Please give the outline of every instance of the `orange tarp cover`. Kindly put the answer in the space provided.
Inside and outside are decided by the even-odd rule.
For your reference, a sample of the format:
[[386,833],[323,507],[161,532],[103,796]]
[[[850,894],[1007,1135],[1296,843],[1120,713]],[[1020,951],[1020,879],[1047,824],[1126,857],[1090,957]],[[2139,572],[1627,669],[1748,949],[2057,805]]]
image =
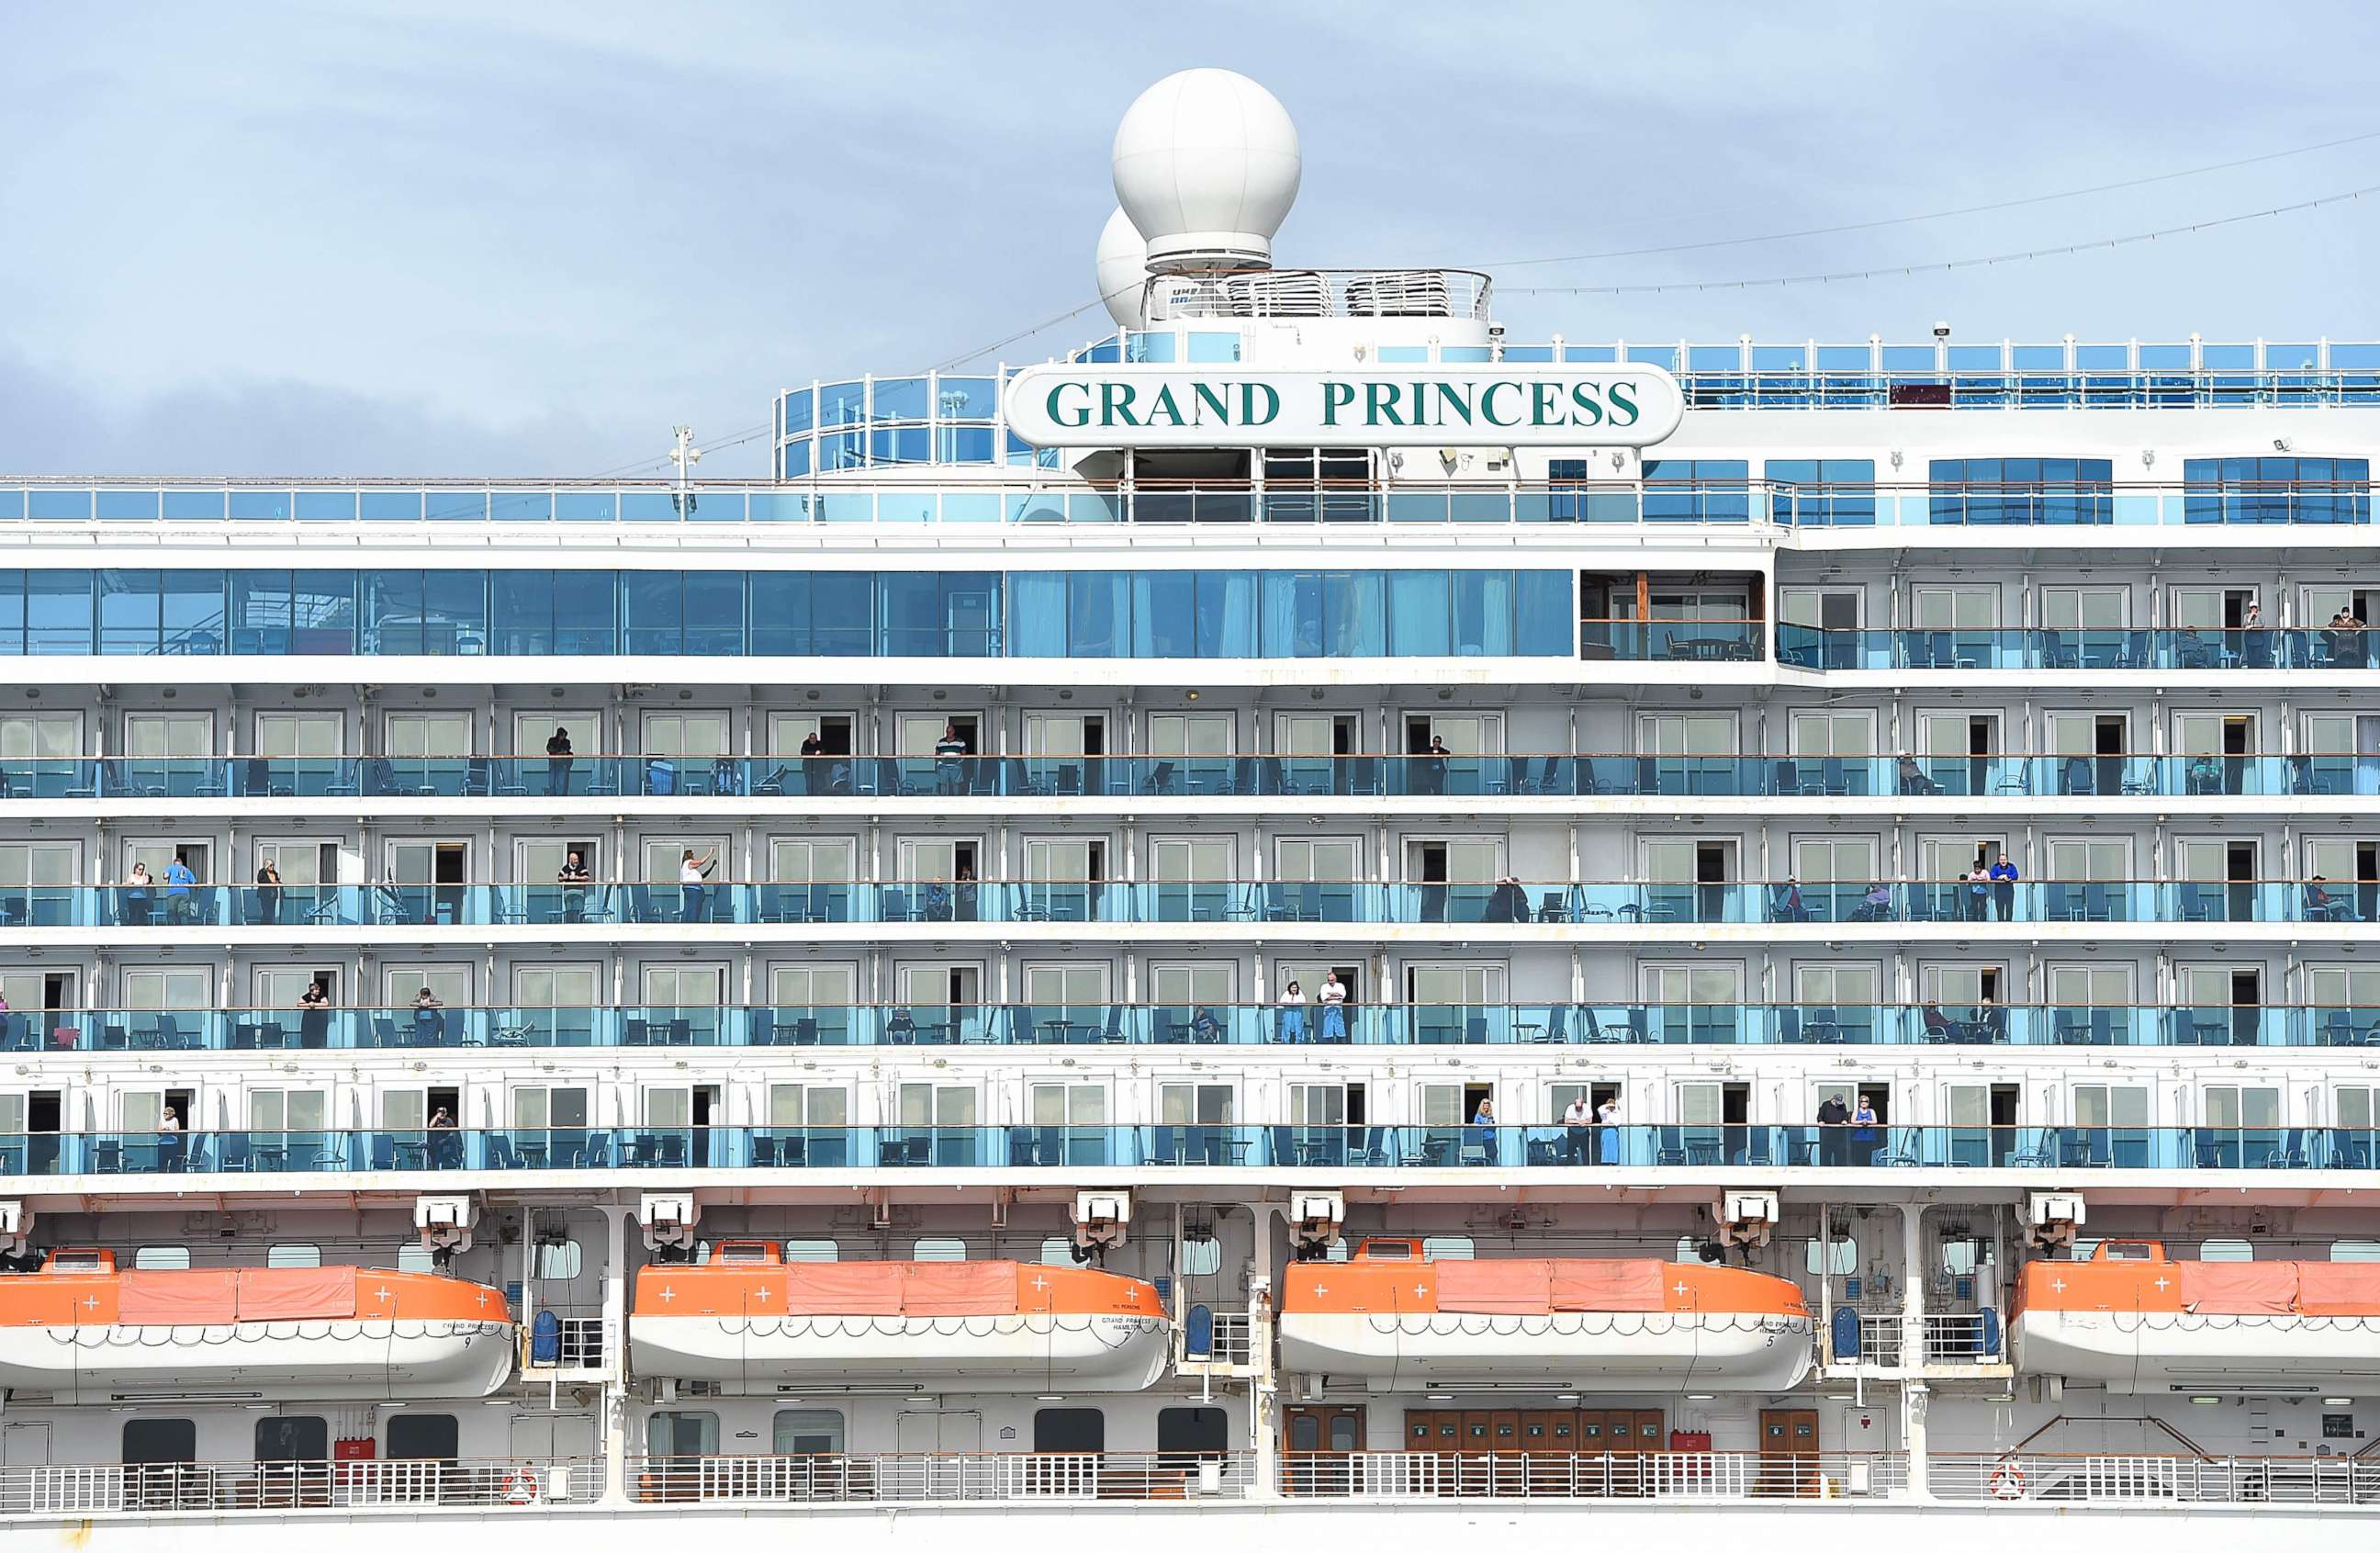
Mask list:
[[1552,1308],[1564,1311],[1648,1312],[1664,1310],[1665,1263],[1655,1259],[1568,1260],[1552,1262]]
[[1016,1267],[1007,1262],[914,1263],[905,1268],[904,1314],[918,1316],[1014,1314],[1017,1306]]
[[243,1269],[237,1274],[237,1316],[241,1321],[283,1321],[303,1319],[353,1319],[356,1315],[356,1269],[350,1266],[308,1268]]
[[2199,1315],[2289,1315],[2299,1288],[2299,1266],[2287,1262],[2212,1263],[2186,1262],[2176,1264],[2182,1309]]
[[794,1265],[786,1269],[786,1315],[907,1315],[922,1316],[1014,1314],[1017,1308],[1015,1264],[1007,1262],[902,1264],[898,1263]]
[[2380,1266],[2330,1263],[2299,1263],[2300,1285],[2297,1308],[2307,1316],[2343,1316],[2380,1315]]
[[1494,1259],[1487,1260],[1447,1260],[1437,1265],[1437,1308],[1441,1312],[1493,1314],[1543,1314],[1550,1310],[1556,1263],[1538,1259]]
[[228,1268],[178,1271],[128,1271],[120,1275],[117,1320],[126,1325],[229,1326],[237,1320],[237,1271]]

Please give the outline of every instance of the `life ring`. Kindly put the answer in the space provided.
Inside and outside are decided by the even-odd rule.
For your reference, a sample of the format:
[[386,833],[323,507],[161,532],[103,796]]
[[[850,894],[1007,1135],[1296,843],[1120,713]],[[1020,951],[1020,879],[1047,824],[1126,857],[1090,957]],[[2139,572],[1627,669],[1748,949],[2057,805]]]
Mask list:
[[524,1506],[535,1503],[539,1497],[539,1485],[534,1472],[523,1469],[515,1469],[506,1475],[502,1486],[503,1499],[508,1505]]
[[2005,1500],[2022,1498],[2024,1492],[2024,1477],[2020,1468],[2010,1464],[2003,1464],[1995,1470],[1989,1479],[1989,1489],[1994,1498]]

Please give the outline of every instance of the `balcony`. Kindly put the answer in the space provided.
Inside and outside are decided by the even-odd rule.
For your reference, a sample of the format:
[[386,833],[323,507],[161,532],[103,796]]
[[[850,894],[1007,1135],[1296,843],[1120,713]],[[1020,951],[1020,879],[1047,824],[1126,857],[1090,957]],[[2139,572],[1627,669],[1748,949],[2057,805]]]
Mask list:
[[1832,630],[1786,624],[1779,627],[1778,661],[1790,666],[1816,670],[1925,671],[2010,670],[2106,673],[2119,671],[2368,671],[2380,666],[2380,649],[2370,632],[2347,629],[2067,629],[2010,628]]
[[165,1511],[291,1511],[439,1506],[457,1507],[587,1503],[601,1498],[603,1468],[600,1460],[366,1460],[359,1461],[219,1463],[61,1464],[0,1467],[0,1514],[56,1516],[150,1515]]
[[1666,1046],[2277,1048],[2380,1047],[2380,1008],[2314,1005],[2143,1006],[2140,1005],[1378,1004],[1288,1009],[1277,1003],[1153,1006],[1103,1003],[923,1005],[618,1005],[563,1007],[399,1006],[200,1010],[70,1010],[0,1013],[0,1051],[128,1053],[340,1049],[941,1047],[1252,1047],[1303,1044],[1405,1047]]
[[639,1504],[727,1502],[889,1503],[965,1501],[1178,1501],[1245,1498],[1253,1479],[1253,1457],[1245,1452],[825,1454],[796,1456],[633,1457],[628,1464],[631,1499]]
[[404,811],[415,799],[518,804],[519,813],[543,815],[552,800],[664,800],[673,814],[687,800],[775,801],[802,813],[818,802],[915,802],[922,810],[959,801],[1030,799],[1138,805],[1148,800],[1698,797],[1811,800],[2107,796],[2212,799],[2352,796],[2380,791],[2380,758],[2353,755],[2155,755],[1797,756],[1518,753],[1492,755],[976,757],[823,756],[682,761],[652,757],[369,758],[21,758],[0,761],[0,801],[148,804],[179,814],[217,800],[355,800],[370,809]]
[[1548,1178],[1593,1183],[1597,1170],[1753,1169],[1967,1170],[2072,1174],[2091,1171],[2372,1171],[2380,1140],[2370,1127],[2014,1125],[2010,1126],[1642,1123],[1572,1129],[1556,1125],[1179,1123],[1061,1124],[581,1127],[0,1134],[0,1177],[274,1176],[334,1173],[436,1175],[443,1172],[976,1170],[1010,1172],[1123,1168],[1361,1171],[1500,1169],[1548,1172]]

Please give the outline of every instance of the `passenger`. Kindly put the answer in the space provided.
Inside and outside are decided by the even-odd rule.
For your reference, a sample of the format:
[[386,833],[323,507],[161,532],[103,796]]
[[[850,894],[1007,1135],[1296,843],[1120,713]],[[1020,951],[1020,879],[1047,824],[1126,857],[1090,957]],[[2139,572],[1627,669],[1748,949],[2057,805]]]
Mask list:
[[548,760],[546,793],[550,796],[562,796],[569,795],[574,758],[573,745],[565,728],[558,727],[545,744],[545,751]]
[[2241,659],[2244,666],[2252,668],[2268,668],[2272,666],[2270,635],[2265,629],[2260,605],[2251,601],[2244,610],[2240,625],[2241,645]]
[[443,1044],[443,1005],[428,986],[420,989],[413,1004],[416,1046],[431,1046]]
[[1196,1044],[1220,1044],[1222,1039],[1222,1028],[1211,1008],[1202,1006],[1196,1010],[1190,1026],[1191,1037]]
[[1595,1110],[1586,1092],[1583,1090],[1567,1105],[1563,1115],[1562,1163],[1578,1166],[1593,1163]]
[[1848,1134],[1844,1130],[1852,1114],[1839,1092],[1829,1091],[1817,1109],[1815,1118],[1819,1126],[1818,1146],[1819,1164],[1826,1166],[1840,1166],[1846,1162],[1848,1151]]
[[159,1125],[159,1169],[168,1172],[179,1172],[183,1168],[185,1156],[182,1121],[176,1108],[169,1105],[163,1110]]
[[1873,922],[1888,921],[1891,915],[1891,897],[1888,883],[1879,880],[1873,883],[1853,916],[1852,920]]
[[946,722],[946,726],[934,746],[938,790],[945,794],[956,794],[965,790],[965,764],[969,752],[966,741],[959,734],[954,722]]
[[1938,795],[1941,790],[1938,783],[1926,774],[1913,756],[1902,753],[1897,759],[1897,778],[1900,790],[1903,796]]
[[825,753],[820,733],[814,730],[805,735],[799,746],[804,793],[810,795],[817,795],[826,785],[826,770],[822,758]]
[[164,880],[168,921],[174,925],[182,926],[190,924],[195,917],[193,889],[197,882],[195,874],[188,866],[186,853],[177,851],[165,871]]
[[692,923],[701,920],[705,903],[705,881],[716,865],[716,853],[698,861],[694,851],[689,848],[683,850],[679,876],[681,892],[680,923]]
[[1966,876],[1966,887],[1962,903],[1962,916],[1967,920],[1980,922],[1987,918],[1990,886],[1990,873],[1979,856]]
[[1863,1093],[1858,1098],[1856,1108],[1851,1115],[1852,1153],[1852,1160],[1856,1163],[1872,1162],[1875,1150],[1871,1147],[1877,1140],[1877,1116],[1869,1097]]
[[1599,1162],[1609,1166],[1621,1163],[1621,1134],[1619,1129],[1621,1109],[1617,1094],[1606,1098],[1597,1109],[1597,1150]]
[[261,864],[256,874],[259,922],[264,925],[278,925],[281,919],[282,889],[283,881],[273,862],[268,859]]
[[2015,920],[2015,888],[2020,877],[2019,872],[2010,858],[2004,854],[1995,860],[1988,872],[1993,887],[1993,902],[1997,919],[2004,922]]
[[588,888],[591,881],[591,875],[579,850],[571,848],[557,873],[556,881],[562,892],[563,919],[568,923],[582,923],[585,919]]
[[1448,769],[1451,754],[1441,737],[1434,734],[1419,761],[1416,775],[1421,781],[1420,792],[1428,795],[1443,795],[1446,791]]
[[1526,893],[1515,877],[1508,875],[1499,882],[1491,893],[1483,918],[1485,922],[1521,923],[1530,919]]
[[1320,1005],[1318,1041],[1326,1044],[1346,1044],[1348,1040],[1345,1006],[1348,989],[1332,970],[1326,972],[1325,980],[1318,991],[1318,998]]
[[1925,1039],[1931,1044],[1949,1044],[1955,1037],[1955,1028],[1952,1023],[1937,1005],[1929,1003],[1922,1011],[1922,1024]]
[[1491,1165],[1498,1162],[1499,1144],[1496,1115],[1491,1096],[1483,1095],[1475,1110],[1471,1122],[1472,1135],[1471,1146],[1479,1152],[1479,1163]]
[[1779,922],[1801,922],[1809,920],[1809,915],[1796,879],[1789,876],[1779,889],[1774,910],[1775,919]]
[[461,1145],[456,1120],[443,1103],[433,1110],[427,1124],[429,1161],[433,1169],[457,1168],[461,1163]]
[[924,917],[927,921],[944,922],[952,919],[952,893],[948,886],[938,879],[929,882],[922,903]]
[[124,926],[145,927],[151,924],[153,898],[153,881],[144,863],[136,861],[120,893],[120,916]]
[[326,1048],[331,1004],[326,984],[318,977],[311,982],[299,1000],[300,1022],[300,1047],[307,1049]]
[[972,867],[962,865],[958,869],[953,895],[953,904],[956,920],[970,922],[978,920],[978,882]]
[[1281,1011],[1277,1041],[1288,1044],[1303,1044],[1305,1039],[1305,1001],[1299,983],[1293,978],[1286,983],[1280,1000]]
[[2328,892],[2324,876],[2315,875],[2304,887],[2306,915],[2308,921],[2325,922],[2339,922],[2349,920],[2350,916],[2348,902]]

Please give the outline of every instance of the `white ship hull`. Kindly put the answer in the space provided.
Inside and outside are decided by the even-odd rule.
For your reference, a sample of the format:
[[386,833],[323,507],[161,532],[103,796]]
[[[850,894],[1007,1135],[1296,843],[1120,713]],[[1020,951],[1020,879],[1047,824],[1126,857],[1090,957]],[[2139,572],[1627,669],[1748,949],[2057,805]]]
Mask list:
[[937,1317],[822,1316],[732,1321],[705,1316],[633,1316],[630,1322],[631,1359],[638,1374],[741,1388],[771,1389],[788,1384],[829,1388],[911,1384],[992,1393],[1074,1390],[1133,1391],[1148,1388],[1162,1375],[1170,1350],[1170,1328],[1162,1321],[1139,1316],[1033,1315]]
[[1638,1393],[1688,1389],[1782,1390],[1798,1384],[1813,1364],[1812,1324],[1807,1318],[1728,1315],[1710,1316],[1658,1313],[1563,1313],[1548,1316],[1439,1314],[1406,1316],[1284,1313],[1280,1321],[1281,1353],[1287,1370],[1363,1380],[1373,1389],[1477,1382],[1491,1386],[1558,1382],[1564,1390]]
[[2380,1395],[2380,1318],[2353,1316],[2194,1316],[2182,1313],[2025,1311],[2012,1323],[2013,1356],[2020,1372],[2056,1375],[2122,1393],[2164,1393],[2204,1387],[2313,1389],[2359,1396]]
[[298,1321],[203,1327],[110,1326],[0,1328],[0,1384],[16,1402],[39,1393],[61,1401],[106,1402],[118,1398],[298,1398],[339,1401],[476,1398],[493,1393],[512,1372],[515,1330],[508,1323]]

